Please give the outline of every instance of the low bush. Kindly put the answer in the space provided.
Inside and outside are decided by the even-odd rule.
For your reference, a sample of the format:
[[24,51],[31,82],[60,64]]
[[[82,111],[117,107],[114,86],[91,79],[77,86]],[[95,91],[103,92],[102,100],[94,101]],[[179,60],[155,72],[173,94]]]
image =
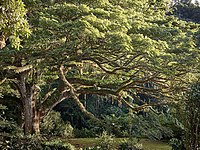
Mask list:
[[180,140],[176,138],[172,138],[171,140],[170,138],[170,145],[172,146],[172,150],[184,150],[184,148],[183,141]]
[[15,123],[5,120],[0,120],[0,133],[16,134],[22,134],[23,133],[22,129],[18,127]]
[[18,135],[11,136],[7,134],[1,134],[0,143],[0,149],[3,150],[43,150],[40,140],[41,139],[35,138],[37,137],[25,136],[16,136]]
[[120,143],[119,150],[143,150],[143,148],[142,144],[138,143],[139,142],[138,139],[134,138],[129,138],[128,140],[124,140],[122,143],[121,145]]
[[43,142],[42,146],[44,150],[75,150],[75,147],[72,145],[68,143],[63,143],[63,142],[59,140],[54,140],[56,141],[44,142]]
[[47,116],[45,117],[44,118],[41,124],[41,133],[44,134],[49,135],[60,136],[70,138],[68,137],[73,137],[73,128],[69,122],[65,123],[62,119],[59,112],[53,111]]
[[99,140],[96,146],[94,147],[98,150],[116,150],[114,143],[114,140],[112,135],[108,135],[106,131],[102,131],[104,132],[99,136]]
[[50,141],[46,141],[46,140],[39,137],[33,136],[20,136],[14,135],[16,136],[11,136],[7,134],[1,134],[0,137],[0,149],[3,150],[75,150],[75,147],[72,145],[68,143],[65,143],[59,140]]

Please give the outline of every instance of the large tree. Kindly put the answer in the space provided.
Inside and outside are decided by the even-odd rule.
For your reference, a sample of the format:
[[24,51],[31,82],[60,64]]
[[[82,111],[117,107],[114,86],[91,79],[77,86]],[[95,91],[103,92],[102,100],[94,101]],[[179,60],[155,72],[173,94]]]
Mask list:
[[[67,98],[72,98],[83,113],[87,116],[95,119],[94,115],[87,111],[79,99],[79,94],[89,94],[108,95],[112,97],[120,103],[127,105],[136,111],[148,105],[135,106],[130,103],[128,97],[136,97],[138,93],[148,94],[156,98],[170,97],[170,95],[175,94],[174,88],[178,87],[173,83],[180,83],[182,80],[181,76],[189,72],[198,59],[194,59],[200,54],[196,50],[193,36],[196,31],[197,25],[180,21],[174,17],[165,15],[168,10],[168,4],[164,1],[153,1],[145,0],[141,1],[127,0],[113,0],[79,1],[73,0],[66,2],[62,0],[44,2],[39,0],[33,2],[25,1],[28,10],[27,14],[32,30],[32,34],[29,39],[24,41],[23,46],[19,51],[8,46],[0,52],[0,60],[1,78],[6,80],[3,84],[15,90],[13,93],[21,99],[24,110],[25,133],[32,133],[32,129],[39,134],[39,123],[41,118],[45,115],[58,103]],[[147,87],[146,84],[152,84],[154,87]]]

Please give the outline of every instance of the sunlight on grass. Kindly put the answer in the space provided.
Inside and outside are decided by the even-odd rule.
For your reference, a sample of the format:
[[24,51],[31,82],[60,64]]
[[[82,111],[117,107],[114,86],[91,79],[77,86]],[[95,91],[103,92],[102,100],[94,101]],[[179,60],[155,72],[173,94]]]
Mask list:
[[144,150],[171,150],[170,144],[169,146],[167,143],[165,143],[158,141],[143,140],[142,139],[140,143],[144,144],[143,145]]
[[[138,142],[143,144],[143,146],[144,150],[171,150],[171,147],[166,143],[160,141],[156,141],[143,139]],[[97,142],[98,144],[98,139],[96,138],[75,138],[73,139],[67,139],[66,141],[78,148],[82,148],[91,147],[95,145]],[[115,138],[116,145],[119,145],[124,139],[125,138]]]

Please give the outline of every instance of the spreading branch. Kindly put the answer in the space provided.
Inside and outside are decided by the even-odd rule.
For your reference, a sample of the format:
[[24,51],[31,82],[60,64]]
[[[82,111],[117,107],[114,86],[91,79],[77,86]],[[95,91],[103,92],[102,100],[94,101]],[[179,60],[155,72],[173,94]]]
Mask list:
[[4,78],[4,79],[0,81],[0,85],[4,83],[7,79],[8,78]]
[[87,111],[85,107],[81,102],[78,97],[77,92],[76,94],[76,89],[74,88],[72,84],[70,84],[70,83],[66,78],[64,74],[64,67],[62,64],[59,69],[60,75],[60,77],[63,82],[65,86],[65,87],[69,88],[70,92],[71,95],[74,101],[83,113],[88,117],[95,120],[98,120],[92,113]]

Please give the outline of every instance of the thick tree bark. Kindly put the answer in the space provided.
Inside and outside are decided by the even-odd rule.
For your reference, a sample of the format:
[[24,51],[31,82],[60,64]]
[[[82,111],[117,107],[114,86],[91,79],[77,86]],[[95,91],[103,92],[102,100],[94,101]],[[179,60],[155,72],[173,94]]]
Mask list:
[[33,91],[33,86],[29,85],[26,84],[26,73],[24,72],[17,75],[19,75],[18,77],[18,82],[17,82],[19,93],[20,91],[21,99],[23,104],[24,118],[24,130],[25,134],[32,134],[33,130],[33,109],[32,104],[34,89]]
[[36,100],[37,99],[33,98],[34,92],[33,87],[26,86],[28,87],[25,87],[30,89],[26,91],[29,93],[27,93],[25,98],[24,101],[24,118],[25,130],[25,134],[31,134],[33,133],[37,135],[40,134],[40,125],[41,115],[41,111],[38,111],[36,107]]
[[32,117],[33,119],[32,105],[31,103],[32,101],[30,97],[26,97],[24,100],[24,115],[25,129],[25,134],[31,134],[32,132],[33,121]]

